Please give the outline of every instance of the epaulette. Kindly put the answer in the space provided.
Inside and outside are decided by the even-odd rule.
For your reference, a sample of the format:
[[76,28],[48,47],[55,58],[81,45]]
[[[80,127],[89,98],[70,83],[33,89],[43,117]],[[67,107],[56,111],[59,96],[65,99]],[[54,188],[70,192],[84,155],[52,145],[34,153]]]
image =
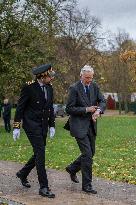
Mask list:
[[29,85],[33,84],[35,81],[33,80],[31,81],[27,81],[26,84]]
[[21,122],[13,122],[13,129],[18,128],[16,129],[20,129]]

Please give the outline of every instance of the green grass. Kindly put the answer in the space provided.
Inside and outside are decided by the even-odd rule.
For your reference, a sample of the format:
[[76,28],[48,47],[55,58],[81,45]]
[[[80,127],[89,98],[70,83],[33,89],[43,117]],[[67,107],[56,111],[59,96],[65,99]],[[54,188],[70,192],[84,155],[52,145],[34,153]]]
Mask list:
[[[93,173],[94,175],[116,181],[120,181],[127,182],[132,184],[136,184],[136,118],[130,116],[128,117],[124,116],[108,117],[106,116],[98,120],[98,134],[96,144],[96,154],[94,158]],[[65,131],[63,127],[66,120],[67,119],[57,118],[56,123],[56,137],[51,141],[48,137],[47,143],[46,152],[46,166],[52,168],[63,170],[66,166],[78,156],[80,152],[74,139],[69,134],[69,132]],[[12,133],[10,134],[5,133],[4,129],[2,126],[0,129],[0,160],[9,160],[24,163],[28,160],[32,153],[32,149],[23,130],[21,130],[21,136],[19,140],[15,142],[12,139]]]

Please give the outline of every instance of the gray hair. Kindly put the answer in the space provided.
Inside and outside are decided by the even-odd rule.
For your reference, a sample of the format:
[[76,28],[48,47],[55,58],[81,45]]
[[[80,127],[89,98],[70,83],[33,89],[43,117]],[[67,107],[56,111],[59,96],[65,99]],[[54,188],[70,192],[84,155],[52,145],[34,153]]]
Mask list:
[[94,70],[93,67],[89,66],[90,65],[86,65],[81,69],[80,73],[80,77],[84,72],[92,72],[90,73],[94,74]]

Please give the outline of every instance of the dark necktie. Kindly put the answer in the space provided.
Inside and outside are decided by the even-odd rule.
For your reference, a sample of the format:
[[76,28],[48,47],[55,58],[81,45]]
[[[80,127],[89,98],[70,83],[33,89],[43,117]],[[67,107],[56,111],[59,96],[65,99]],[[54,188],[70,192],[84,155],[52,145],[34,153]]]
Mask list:
[[89,86],[86,85],[85,88],[87,97],[88,97],[89,100],[90,98],[90,93]]
[[41,86],[43,93],[44,91],[45,99],[47,99],[47,92],[46,85],[43,85]]

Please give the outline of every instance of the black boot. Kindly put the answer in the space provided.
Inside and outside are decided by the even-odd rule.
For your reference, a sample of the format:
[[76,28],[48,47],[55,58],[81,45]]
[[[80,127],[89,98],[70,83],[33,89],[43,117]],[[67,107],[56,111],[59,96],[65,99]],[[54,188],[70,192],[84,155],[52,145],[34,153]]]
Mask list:
[[20,171],[16,173],[16,176],[20,179],[21,183],[24,187],[30,188],[31,186],[28,181],[27,178],[24,178],[21,173]]
[[66,170],[70,175],[71,180],[76,183],[79,183],[79,181],[75,173],[72,173],[69,167],[66,167]]
[[44,196],[42,197],[55,198],[55,194],[53,194],[49,188],[43,187],[45,188],[40,188],[39,191],[39,195]]
[[87,187],[83,187],[82,190],[87,193],[97,194],[97,191],[92,188],[92,185],[88,185]]

